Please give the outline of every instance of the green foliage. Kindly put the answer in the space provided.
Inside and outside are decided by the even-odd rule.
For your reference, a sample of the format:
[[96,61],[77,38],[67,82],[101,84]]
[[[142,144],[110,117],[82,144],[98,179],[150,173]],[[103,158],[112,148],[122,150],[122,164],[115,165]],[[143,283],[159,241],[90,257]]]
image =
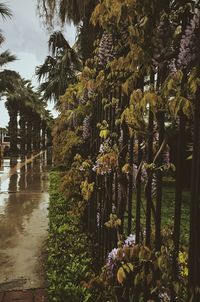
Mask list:
[[70,302],[81,302],[79,301],[88,302],[91,296],[87,288],[82,285],[86,279],[87,274],[91,271],[91,266],[92,260],[90,254],[89,242],[87,237],[81,230],[79,217],[70,212],[71,208],[71,203],[62,196],[59,190],[61,179],[59,172],[50,172],[50,193],[49,216],[49,227],[48,250],[47,272],[48,286],[50,301],[61,302],[69,301]]
[[106,222],[105,225],[107,228],[116,229],[120,226],[121,226],[121,219],[118,218],[116,214],[110,214],[110,218],[109,221]]
[[64,130],[60,131],[56,128],[54,128],[53,136],[54,152],[54,160],[57,165],[61,165],[67,162],[68,161],[72,160],[78,150],[78,147],[82,144],[82,140],[78,134],[76,132],[68,130]]
[[82,182],[81,185],[81,189],[82,195],[84,200],[89,201],[91,197],[94,190],[94,182],[90,183],[86,180]]
[[116,296],[117,301],[170,301],[173,294],[178,301],[186,301],[187,279],[187,252],[180,252],[179,257],[177,260],[177,269],[180,270],[180,279],[175,281],[174,276],[173,252],[173,248],[166,237],[166,244],[162,246],[160,251],[156,252],[150,249],[146,246],[142,244],[138,245],[132,244],[128,245],[120,244],[118,248],[113,250],[110,254],[105,266],[103,267],[99,278],[107,290],[113,293],[113,300]]
[[[154,202],[159,213],[159,189],[166,173],[174,174],[176,167],[170,162],[173,152],[168,152],[168,136],[169,125],[179,125],[180,116],[185,116],[186,127],[190,127],[189,123],[193,117],[193,104],[199,81],[196,70],[190,66],[179,68],[179,54],[181,47],[181,39],[184,35],[183,20],[188,11],[192,14],[192,7],[171,1],[102,0],[97,5],[92,15],[91,22],[99,27],[103,34],[97,41],[93,57],[87,61],[75,84],[69,86],[61,100],[60,113],[54,135],[54,147],[58,162],[63,162],[70,166],[62,180],[62,191],[69,204],[76,206],[70,208],[71,214],[80,217],[86,209],[95,187],[98,191],[94,195],[95,206],[91,210],[91,220],[96,220],[99,213],[100,231],[117,232],[119,227],[126,229],[127,225],[126,211],[132,195],[133,210],[128,213],[130,219],[135,219],[136,199],[138,203],[141,191],[140,223],[143,228],[151,209],[145,211],[146,198],[142,189],[145,185],[140,185],[140,179],[151,187],[152,207],[154,215]],[[165,295],[162,301],[169,301],[172,290],[180,301],[184,301],[186,288],[187,262],[184,252],[180,256],[182,283],[175,282],[173,276],[172,243],[164,245],[158,253],[141,244],[130,247],[119,246],[116,261],[116,269],[110,277],[106,266],[99,278],[95,278],[89,284],[93,293],[97,288],[106,289],[108,294],[107,301],[114,301],[110,296],[110,292],[119,290],[121,294],[121,301],[155,301],[157,293]],[[161,215],[161,225],[171,225],[174,212],[174,187],[172,195],[164,185]],[[188,236],[188,202],[183,202],[183,212],[181,224],[185,238]],[[83,118],[90,117],[86,130],[90,134],[86,142],[82,140]],[[152,246],[154,237],[155,221],[150,218]],[[116,213],[108,213],[107,204],[108,196]],[[95,294],[96,301],[104,301],[104,295]],[[73,160],[74,155],[78,152],[89,159],[77,157]],[[110,197],[110,181],[114,195]],[[93,182],[93,172],[96,172],[95,186]],[[130,183],[134,177],[136,188]],[[105,242],[109,238],[105,232]],[[107,223],[103,218],[109,216]]]

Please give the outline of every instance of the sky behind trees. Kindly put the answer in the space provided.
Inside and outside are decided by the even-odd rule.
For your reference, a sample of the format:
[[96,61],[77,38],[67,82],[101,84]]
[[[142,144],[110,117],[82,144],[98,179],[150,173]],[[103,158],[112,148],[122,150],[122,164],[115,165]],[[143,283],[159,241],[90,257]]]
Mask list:
[[[5,69],[11,69],[19,72],[22,77],[32,80],[33,85],[37,87],[37,81],[34,75],[36,66],[42,64],[48,53],[48,46],[47,44],[49,36],[49,32],[45,28],[38,16],[36,8],[37,6],[37,0],[8,0],[3,2],[12,10],[13,18],[4,20],[0,19],[0,26],[6,39],[0,50],[1,52],[8,49],[17,56],[18,60],[13,63],[7,65]],[[8,117],[7,112],[4,106],[4,102],[0,100],[0,127],[6,126],[8,122]],[[71,46],[75,40],[75,28],[69,24],[65,29],[65,35]],[[53,108],[51,104],[49,108]]]

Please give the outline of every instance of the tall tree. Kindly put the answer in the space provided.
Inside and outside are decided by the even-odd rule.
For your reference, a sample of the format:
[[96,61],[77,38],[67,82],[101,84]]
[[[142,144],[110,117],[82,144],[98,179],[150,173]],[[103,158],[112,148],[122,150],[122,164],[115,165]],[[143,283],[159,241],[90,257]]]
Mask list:
[[97,0],[38,0],[38,9],[40,16],[44,19],[47,26],[52,26],[55,21],[57,22],[59,21],[62,25],[73,22],[74,26],[81,26],[81,31],[79,32],[81,35],[81,39],[79,39],[82,57],[84,62],[90,57],[93,50],[93,44],[96,38],[96,33],[95,28],[90,22],[91,15],[95,7],[98,2]]
[[[7,70],[2,70],[0,73],[0,93],[4,92],[7,89],[11,89],[12,84],[17,75],[17,73]],[[16,60],[16,56],[12,54],[11,54],[9,50],[6,50],[0,54],[0,65],[1,69],[7,64],[12,62]],[[5,4],[1,3],[0,4],[0,14],[3,19],[9,18],[12,16],[12,12],[11,11]],[[0,31],[0,46],[4,41],[5,39],[3,35],[1,29]]]
[[[71,48],[61,32],[57,30],[57,32],[52,33],[49,39],[49,49],[52,55],[47,56],[44,63],[36,68],[36,73],[38,80],[42,82],[39,88],[39,92],[43,92],[44,99],[51,99],[58,103],[59,95],[63,95],[68,85],[74,82],[77,73],[81,68],[81,62],[77,54],[73,48]],[[44,82],[41,81],[44,80]]]

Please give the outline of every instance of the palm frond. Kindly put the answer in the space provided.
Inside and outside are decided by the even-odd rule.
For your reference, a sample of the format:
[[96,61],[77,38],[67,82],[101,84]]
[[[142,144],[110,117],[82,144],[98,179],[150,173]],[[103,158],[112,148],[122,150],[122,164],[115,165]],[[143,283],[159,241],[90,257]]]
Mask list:
[[10,18],[12,16],[12,12],[11,11],[4,3],[0,3],[0,14],[3,19],[6,19],[8,16]]
[[61,31],[54,31],[50,36],[48,43],[49,49],[54,57],[55,53],[56,55],[57,50],[62,49],[71,49],[70,45],[69,44],[65,38]]
[[3,35],[2,31],[0,29],[0,45],[5,41],[5,37]]
[[20,78],[20,76],[17,72],[9,70],[4,70],[0,72],[0,93],[4,93],[8,91],[14,91],[15,89],[16,84]]
[[45,59],[45,60],[43,64],[36,67],[35,73],[39,81],[39,82],[43,79],[41,78],[46,78],[51,71],[55,66],[56,65],[56,61],[53,57],[49,56]]
[[18,59],[17,58],[15,55],[11,54],[9,50],[7,50],[5,51],[4,52],[0,54],[0,66],[2,66],[12,62]]

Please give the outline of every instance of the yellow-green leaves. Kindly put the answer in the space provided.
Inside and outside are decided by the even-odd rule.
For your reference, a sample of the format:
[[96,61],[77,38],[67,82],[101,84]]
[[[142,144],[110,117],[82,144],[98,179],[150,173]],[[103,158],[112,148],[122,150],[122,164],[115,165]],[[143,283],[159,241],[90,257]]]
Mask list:
[[191,102],[189,100],[182,96],[177,96],[175,97],[170,99],[168,104],[170,113],[176,118],[177,116],[180,112],[181,111],[189,118],[191,118],[193,111],[193,106]]
[[117,279],[119,284],[123,284],[126,279],[127,274],[131,274],[129,273],[133,272],[134,267],[132,263],[127,263],[123,265],[118,269],[117,274]]
[[131,173],[131,169],[132,171],[130,164],[126,163],[122,168],[122,172],[127,174]]
[[193,68],[189,76],[188,81],[188,87],[191,94],[195,94],[197,90],[198,86],[200,86],[200,78],[198,77],[197,76],[197,72],[196,68]]
[[120,267],[118,270],[117,275],[117,279],[119,284],[121,284],[125,281],[126,277],[126,274],[123,268],[124,267]]
[[126,122],[129,128],[130,136],[132,136],[135,131],[143,130],[144,132],[145,127],[145,123],[141,105],[141,102],[143,98],[143,94],[141,90],[138,89],[133,91],[130,97],[130,105],[122,112],[121,117],[121,123]]
[[183,72],[181,70],[177,70],[176,73],[171,74],[165,81],[162,88],[162,92],[165,97],[169,97],[177,94],[178,91],[180,91],[180,87],[182,80],[183,76]]
[[154,92],[149,91],[145,93],[144,96],[141,101],[140,104],[141,109],[144,111],[147,109],[147,105],[148,106],[153,109],[154,109],[159,106],[160,103],[161,105],[161,98]]
[[94,182],[90,183],[86,180],[82,182],[81,181],[81,186],[80,186],[83,198],[87,201],[90,200],[91,197],[94,190]]
[[121,226],[121,219],[118,218],[116,214],[112,214],[111,212],[110,216],[110,220],[104,224],[106,225],[105,226],[108,228],[115,229],[119,226]]
[[131,104],[136,104],[140,102],[143,97],[143,93],[140,89],[136,89],[138,90],[134,90],[131,94],[130,99]]
[[[109,126],[107,121],[105,120],[103,120],[101,124],[99,124],[101,123],[97,124],[97,126],[100,130],[99,136],[104,139],[107,139],[110,134],[110,132],[108,128]],[[105,100],[106,102],[106,99]]]
[[110,132],[108,129],[102,129],[101,131],[100,129],[100,134],[99,134],[101,138],[105,139],[109,136]]

